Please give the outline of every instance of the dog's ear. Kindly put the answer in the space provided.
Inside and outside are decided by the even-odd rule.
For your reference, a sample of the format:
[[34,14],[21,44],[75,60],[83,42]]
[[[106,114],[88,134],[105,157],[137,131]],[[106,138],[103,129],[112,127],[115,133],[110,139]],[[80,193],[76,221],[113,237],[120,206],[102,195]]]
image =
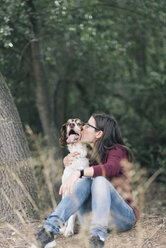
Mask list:
[[90,160],[92,156],[93,151],[92,146],[88,143],[84,143],[86,144],[87,152],[87,158]]
[[61,128],[60,133],[61,131],[61,136],[59,140],[59,143],[61,147],[64,147],[66,143],[66,123],[64,123]]
[[94,165],[101,164],[101,161],[99,153],[97,152],[95,147],[93,147],[89,144],[88,143],[86,144],[87,148],[87,157],[89,160],[91,165],[92,164],[96,164]]

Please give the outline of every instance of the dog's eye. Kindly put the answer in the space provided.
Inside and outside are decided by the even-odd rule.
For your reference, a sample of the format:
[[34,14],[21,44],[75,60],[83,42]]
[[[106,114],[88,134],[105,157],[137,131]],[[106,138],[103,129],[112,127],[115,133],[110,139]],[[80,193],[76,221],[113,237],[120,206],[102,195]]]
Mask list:
[[76,124],[79,126],[82,124],[78,123]]

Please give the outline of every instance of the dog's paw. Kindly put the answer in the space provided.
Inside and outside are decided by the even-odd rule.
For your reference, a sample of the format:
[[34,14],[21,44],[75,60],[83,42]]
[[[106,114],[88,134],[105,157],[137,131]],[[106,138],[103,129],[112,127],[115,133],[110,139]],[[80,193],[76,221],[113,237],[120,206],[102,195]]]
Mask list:
[[63,233],[65,237],[70,237],[74,234],[73,230],[68,230],[67,228],[64,233]]

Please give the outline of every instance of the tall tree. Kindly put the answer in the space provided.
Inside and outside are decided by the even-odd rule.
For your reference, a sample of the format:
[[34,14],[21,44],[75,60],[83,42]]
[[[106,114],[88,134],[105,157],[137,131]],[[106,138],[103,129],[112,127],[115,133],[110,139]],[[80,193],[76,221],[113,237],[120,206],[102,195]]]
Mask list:
[[9,221],[22,221],[26,218],[38,218],[37,195],[37,190],[34,178],[31,167],[30,156],[29,148],[28,148],[25,137],[21,122],[16,108],[8,87],[7,86],[1,74],[0,75],[0,211],[0,222]]
[[56,159],[59,155],[58,142],[57,135],[57,131],[54,122],[53,113],[51,107],[51,103],[49,95],[48,86],[49,84],[44,65],[42,58],[40,46],[39,28],[39,24],[37,18],[37,14],[33,0],[29,0],[25,1],[27,4],[27,10],[31,28],[31,39],[30,43],[32,59],[32,66],[34,74],[34,76],[36,84],[36,98],[37,106],[44,133],[47,139],[48,144],[49,148],[53,148],[57,147],[55,151],[57,151],[56,156],[54,152]]
[[[164,0],[158,1],[153,0],[141,1],[123,0],[115,1],[102,0],[45,1],[19,0],[11,1],[1,0],[0,17],[0,44],[0,52],[1,56],[0,63],[3,73],[9,79],[8,83],[12,88],[22,120],[30,125],[34,131],[41,132],[41,123],[38,117],[35,103],[39,102],[39,107],[44,109],[39,111],[55,115],[54,122],[58,127],[69,117],[78,116],[86,121],[91,113],[97,111],[103,111],[115,115],[119,122],[125,137],[130,137],[131,146],[136,148],[137,159],[145,166],[156,168],[163,164],[165,137],[165,125],[166,121],[165,114],[166,93],[165,60],[166,53],[165,44],[165,23],[166,13]],[[42,97],[40,101],[36,97],[41,90],[34,86],[37,81],[32,75],[32,65],[39,63],[39,61],[43,62],[40,66],[40,76],[44,82],[43,91],[38,97]],[[50,127],[50,117],[46,113],[42,118],[40,113],[40,118],[45,125]],[[33,62],[30,54],[34,45],[34,60],[38,62]],[[142,131],[142,135],[138,135],[138,131]],[[47,73],[49,80],[44,78]],[[42,95],[47,95],[44,101]],[[43,130],[50,130],[45,128],[43,123]],[[42,74],[45,69],[46,73]],[[51,135],[56,132],[52,131]]]

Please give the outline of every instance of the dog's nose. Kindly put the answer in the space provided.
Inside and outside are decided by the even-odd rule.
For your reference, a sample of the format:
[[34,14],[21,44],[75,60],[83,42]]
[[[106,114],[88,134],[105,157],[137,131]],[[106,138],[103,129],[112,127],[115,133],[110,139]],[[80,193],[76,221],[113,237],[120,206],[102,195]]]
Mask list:
[[70,123],[70,127],[73,128],[75,127],[75,123]]

